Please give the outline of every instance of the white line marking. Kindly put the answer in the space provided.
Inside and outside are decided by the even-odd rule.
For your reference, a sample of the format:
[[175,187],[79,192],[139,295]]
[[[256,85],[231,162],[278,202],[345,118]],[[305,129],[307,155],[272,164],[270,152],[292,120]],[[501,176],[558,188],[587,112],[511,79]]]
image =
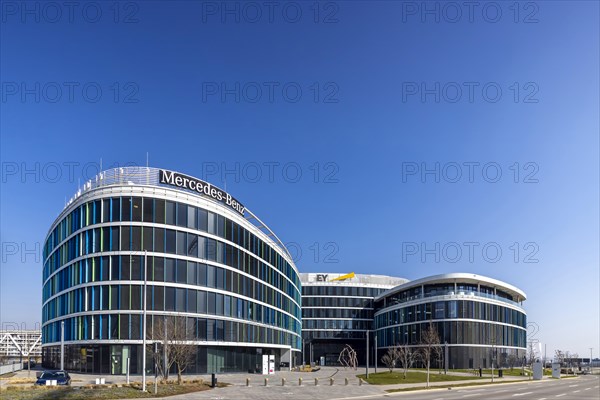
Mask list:
[[561,395],[556,395],[556,397],[561,397],[567,395],[565,394],[559,394]]
[[573,391],[573,393],[577,393],[581,391],[582,390],[575,390],[577,391]]
[[569,385],[569,387],[576,387],[580,385],[577,384],[573,384],[575,385]]
[[511,395],[514,397],[517,396],[522,396],[534,393],[532,392],[528,392],[524,393],[519,393]]

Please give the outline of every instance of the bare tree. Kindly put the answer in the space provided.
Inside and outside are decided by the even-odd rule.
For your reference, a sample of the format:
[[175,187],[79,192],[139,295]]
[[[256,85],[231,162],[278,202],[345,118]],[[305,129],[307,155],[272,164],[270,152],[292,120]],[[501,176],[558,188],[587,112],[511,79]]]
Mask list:
[[390,373],[393,372],[393,369],[398,361],[398,357],[399,357],[398,351],[396,348],[392,347],[393,348],[388,348],[387,352],[382,356],[381,361],[385,366],[389,369]]
[[432,358],[437,359],[441,356],[441,352],[440,339],[437,330],[434,325],[430,321],[428,328],[421,332],[420,351],[422,359],[425,364],[427,371],[427,383],[426,387],[429,388],[430,384],[430,372],[431,362]]
[[348,343],[340,353],[338,358],[338,362],[346,368],[348,367],[356,370],[358,365],[357,360],[356,352]]
[[168,379],[170,370],[173,365],[177,367],[178,381],[180,385],[182,381],[182,374],[192,362],[194,358],[196,346],[192,342],[195,336],[193,330],[187,325],[185,317],[155,317],[153,327],[152,340],[161,344],[161,348],[158,352],[153,354],[158,373],[164,380]]
[[535,344],[532,340],[528,345],[527,356],[527,363],[532,370],[533,366],[533,362],[534,363],[536,359],[536,355]]
[[561,364],[561,367],[565,360],[565,353],[561,350],[555,350],[555,357],[554,357],[556,362]]
[[507,358],[507,363],[511,371],[513,370],[518,361],[518,357],[514,354],[510,354]]
[[411,347],[407,346],[399,346],[397,350],[398,356],[398,360],[403,370],[403,376],[406,380],[407,371],[411,368],[413,364],[418,358],[418,353],[414,351]]

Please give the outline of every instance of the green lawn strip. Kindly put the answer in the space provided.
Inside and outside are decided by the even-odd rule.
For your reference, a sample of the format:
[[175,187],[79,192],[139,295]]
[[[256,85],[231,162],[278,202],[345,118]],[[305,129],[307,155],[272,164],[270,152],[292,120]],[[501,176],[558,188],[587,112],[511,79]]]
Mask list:
[[[520,381],[511,381],[489,382],[463,383],[448,385],[440,385],[432,386],[428,389],[442,389],[463,387],[478,386],[494,384],[504,384],[520,382],[525,382],[528,380],[524,380]],[[390,389],[385,391],[389,393],[398,392],[412,391],[421,390],[427,389],[419,385],[419,387],[415,387],[396,389]]]
[[[44,387],[6,388],[0,396],[3,400],[72,400],[102,399],[106,400],[111,399],[126,399],[163,397],[202,391],[210,389],[209,385],[196,383],[198,384],[182,384],[158,385],[158,394],[154,395],[153,386],[149,384],[148,388],[149,392],[144,393],[138,387],[107,387],[97,386],[92,388],[78,387],[50,388]],[[219,386],[225,386],[220,383]]]
[[[427,380],[427,373],[408,371],[405,379],[402,372],[391,372],[393,373],[388,372],[374,373],[369,374],[369,378],[367,380],[365,375],[358,375],[358,377],[364,380],[368,383],[374,385],[404,384],[413,383],[425,383]],[[430,373],[430,382],[441,382],[466,380],[485,379],[473,376],[461,376],[440,374],[436,371]]]

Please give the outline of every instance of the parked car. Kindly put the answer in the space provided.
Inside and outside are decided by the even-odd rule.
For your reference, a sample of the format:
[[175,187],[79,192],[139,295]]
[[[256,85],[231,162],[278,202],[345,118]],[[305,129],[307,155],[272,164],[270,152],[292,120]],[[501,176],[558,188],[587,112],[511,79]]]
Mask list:
[[61,371],[44,371],[39,377],[36,382],[36,385],[46,385],[46,381],[50,381],[55,380],[57,381],[57,385],[70,385],[71,381],[69,374],[65,371],[59,370]]

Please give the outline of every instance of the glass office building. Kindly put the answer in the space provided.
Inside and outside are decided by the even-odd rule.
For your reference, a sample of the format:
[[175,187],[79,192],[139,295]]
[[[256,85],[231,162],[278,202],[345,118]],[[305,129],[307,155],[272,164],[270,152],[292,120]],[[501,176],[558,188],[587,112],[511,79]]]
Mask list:
[[301,363],[314,362],[325,365],[338,365],[338,356],[347,343],[357,352],[358,362],[363,365],[366,361],[366,334],[373,329],[374,307],[374,298],[397,285],[407,282],[406,279],[377,275],[325,273],[300,273],[302,284],[302,315],[303,323],[302,338],[304,343]]
[[521,304],[527,297],[520,289],[506,283],[483,276],[465,273],[453,273],[434,276],[408,282],[379,295],[375,300],[374,328],[377,336],[379,353],[383,354],[391,346],[406,345],[418,347],[422,332],[431,324],[436,328],[439,336],[443,355],[434,362],[433,366],[443,368],[490,368],[493,362],[495,367],[505,367],[511,358],[520,362],[526,354],[526,314]]
[[[188,340],[197,345],[194,361],[186,373],[205,373],[255,370],[261,363],[262,355],[274,355],[277,363],[293,364],[293,354],[301,350],[301,284],[298,272],[289,253],[277,236],[248,209],[226,192],[204,181],[171,171],[141,167],[130,167],[105,171],[89,182],[72,198],[50,228],[43,249],[43,311],[42,341],[43,365],[47,368],[60,368],[60,344],[64,340],[66,370],[108,374],[125,374],[129,358],[131,374],[140,373],[142,365],[143,315],[145,302],[147,341],[151,344],[157,337],[153,330],[164,318],[175,318],[187,327]],[[151,355],[147,357],[147,368],[152,367]]]

